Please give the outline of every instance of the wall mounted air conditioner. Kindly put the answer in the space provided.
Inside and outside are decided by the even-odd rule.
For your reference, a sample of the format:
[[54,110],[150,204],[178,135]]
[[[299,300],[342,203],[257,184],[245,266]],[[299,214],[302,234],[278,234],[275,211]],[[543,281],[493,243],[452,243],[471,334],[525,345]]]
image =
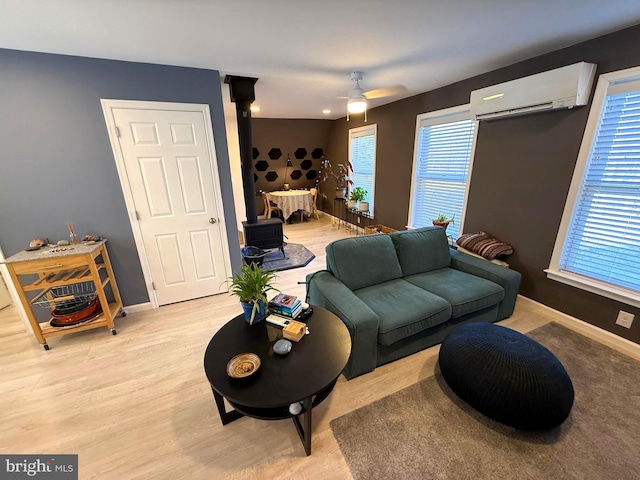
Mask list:
[[477,120],[487,120],[504,117],[562,108],[570,108],[587,104],[593,83],[597,64],[582,62],[578,63],[488,87],[470,92],[470,107],[473,118]]

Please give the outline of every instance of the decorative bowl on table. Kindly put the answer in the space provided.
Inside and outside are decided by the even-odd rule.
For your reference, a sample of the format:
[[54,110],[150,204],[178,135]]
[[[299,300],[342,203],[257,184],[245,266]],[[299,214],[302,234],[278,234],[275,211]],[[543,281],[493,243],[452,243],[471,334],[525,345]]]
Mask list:
[[244,353],[235,356],[227,363],[227,374],[232,378],[245,378],[255,373],[259,368],[261,364],[260,358],[256,355],[252,353]]

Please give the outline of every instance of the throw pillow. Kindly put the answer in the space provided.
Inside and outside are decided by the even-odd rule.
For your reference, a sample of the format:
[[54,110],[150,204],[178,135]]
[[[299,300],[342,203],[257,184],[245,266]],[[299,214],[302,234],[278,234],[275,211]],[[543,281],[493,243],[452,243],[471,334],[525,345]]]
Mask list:
[[502,242],[485,232],[481,231],[473,234],[464,234],[459,237],[456,242],[458,245],[487,259],[492,260],[499,257],[503,258],[513,253],[513,247],[507,243]]

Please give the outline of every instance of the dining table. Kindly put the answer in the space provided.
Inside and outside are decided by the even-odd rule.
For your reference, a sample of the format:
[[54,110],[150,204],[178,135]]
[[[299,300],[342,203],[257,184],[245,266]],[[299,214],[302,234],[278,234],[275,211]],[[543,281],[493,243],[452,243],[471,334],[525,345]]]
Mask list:
[[313,209],[313,199],[310,191],[298,189],[299,190],[282,190],[269,192],[271,199],[282,211],[284,219],[287,220],[295,212],[300,211],[301,222],[304,218],[304,212],[312,213]]

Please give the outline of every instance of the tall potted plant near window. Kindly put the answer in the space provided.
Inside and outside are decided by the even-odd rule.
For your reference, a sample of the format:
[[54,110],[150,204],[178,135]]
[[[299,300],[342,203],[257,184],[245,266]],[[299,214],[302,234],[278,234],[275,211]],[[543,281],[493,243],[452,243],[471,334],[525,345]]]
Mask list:
[[346,198],[347,190],[348,186],[353,185],[353,181],[349,177],[349,172],[352,167],[351,163],[347,161],[346,165],[342,163],[338,164],[338,173],[335,173],[332,169],[331,162],[327,159],[323,159],[322,166],[323,173],[320,180],[323,182],[332,177],[336,182],[335,194],[336,198]]
[[251,325],[263,321],[267,315],[267,306],[268,302],[267,295],[268,291],[280,291],[271,284],[276,278],[275,272],[263,270],[257,263],[253,262],[249,265],[243,266],[241,271],[233,277],[229,278],[230,282],[230,293],[239,297],[240,301],[242,305],[246,321]]

